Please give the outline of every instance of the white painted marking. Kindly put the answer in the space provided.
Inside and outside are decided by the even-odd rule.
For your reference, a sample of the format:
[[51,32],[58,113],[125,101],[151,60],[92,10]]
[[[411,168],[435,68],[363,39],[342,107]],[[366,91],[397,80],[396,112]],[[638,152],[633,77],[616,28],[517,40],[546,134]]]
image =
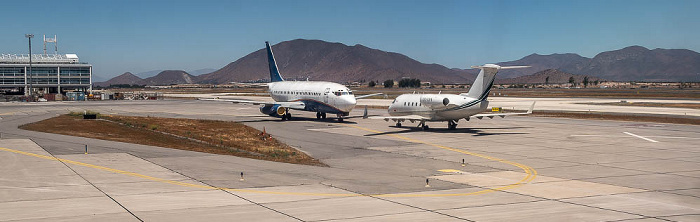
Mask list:
[[570,135],[570,137],[622,137],[624,136],[619,136],[603,135]]
[[652,142],[659,142],[655,140],[654,140],[641,136],[631,133],[627,132],[622,132],[628,135],[636,137],[642,139]]

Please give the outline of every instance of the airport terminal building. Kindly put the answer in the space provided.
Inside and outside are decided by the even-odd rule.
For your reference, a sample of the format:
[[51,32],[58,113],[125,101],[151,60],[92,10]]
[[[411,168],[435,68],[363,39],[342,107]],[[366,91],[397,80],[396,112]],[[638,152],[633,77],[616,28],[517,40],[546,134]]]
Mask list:
[[92,65],[79,62],[79,57],[75,54],[33,54],[31,60],[31,75],[27,75],[30,69],[30,60],[28,55],[6,54],[0,54],[0,89],[8,93],[27,95],[31,87],[34,95],[41,94],[58,93],[63,94],[67,91],[81,91],[86,92],[92,90]]

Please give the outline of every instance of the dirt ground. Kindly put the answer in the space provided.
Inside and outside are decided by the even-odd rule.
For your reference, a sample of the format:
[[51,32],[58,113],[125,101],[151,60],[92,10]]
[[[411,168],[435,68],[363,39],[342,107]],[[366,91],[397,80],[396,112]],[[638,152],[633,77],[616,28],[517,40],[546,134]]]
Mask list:
[[289,163],[322,166],[326,165],[300,151],[278,141],[268,135],[262,136],[260,131],[236,122],[171,118],[120,116],[100,116],[95,120],[82,119],[82,115],[66,114],[42,121],[21,126],[20,129],[115,141],[155,146],[202,152],[237,156],[265,160]]

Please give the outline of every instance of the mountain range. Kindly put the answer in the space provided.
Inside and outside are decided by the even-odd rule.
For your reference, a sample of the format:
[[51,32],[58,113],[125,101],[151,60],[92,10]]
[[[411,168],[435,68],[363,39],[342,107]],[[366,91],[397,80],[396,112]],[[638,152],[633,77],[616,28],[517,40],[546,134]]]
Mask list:
[[[276,44],[272,46],[281,74],[288,79],[292,78],[341,82],[399,80],[403,78],[415,78],[434,83],[471,83],[479,71],[474,69],[451,69],[438,64],[425,64],[398,53],[382,51],[358,44],[353,46],[316,40],[297,39]],[[515,61],[495,63],[499,65],[528,65],[532,68],[504,70],[497,75],[498,80],[512,79],[505,82],[522,81],[537,79],[534,75],[549,69],[556,70],[561,73],[551,71],[545,72],[559,76],[566,74],[595,77],[599,79],[618,81],[700,81],[700,53],[685,49],[649,49],[639,46],[632,46],[621,49],[602,52],[591,58],[571,53],[546,55],[532,54]],[[163,85],[183,83],[209,83],[218,84],[269,79],[265,49],[263,48],[247,55],[215,71],[202,71],[203,75],[195,76],[183,71],[172,70],[162,71],[155,76],[143,79],[128,72],[98,85],[121,84],[125,82],[137,82],[149,85]],[[516,78],[533,74],[532,78]]]
[[[553,84],[568,83],[570,78],[573,77],[576,83],[582,83],[586,76],[573,74],[554,69],[545,69],[547,70],[540,71],[530,75],[526,75],[515,77],[516,78],[496,79],[495,82],[497,84],[536,84],[548,83]],[[604,79],[598,78],[589,76],[588,82],[601,81]]]
[[122,85],[126,84],[131,85],[162,85],[185,84],[189,84],[196,83],[195,80],[196,77],[184,71],[180,70],[164,70],[154,76],[143,79],[129,72],[124,73],[109,80],[104,82],[98,82],[94,84],[97,86],[106,87],[112,85]]

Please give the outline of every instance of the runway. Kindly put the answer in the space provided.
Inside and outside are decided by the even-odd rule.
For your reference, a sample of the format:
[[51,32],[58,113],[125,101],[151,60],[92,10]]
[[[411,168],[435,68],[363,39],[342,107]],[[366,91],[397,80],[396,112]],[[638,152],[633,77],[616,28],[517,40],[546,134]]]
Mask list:
[[[533,101],[537,101],[535,109],[541,111],[587,112],[596,113],[606,113],[652,115],[658,115],[681,116],[695,118],[700,117],[700,110],[689,108],[653,107],[622,106],[610,105],[592,105],[588,103],[616,103],[623,100],[632,103],[688,103],[695,104],[700,103],[698,100],[682,99],[646,99],[642,98],[634,99],[600,98],[537,98],[515,97],[493,96],[489,98],[490,106],[499,107],[510,109],[527,110]],[[272,101],[270,97],[254,96],[245,96],[232,93],[217,93],[213,94],[166,94],[166,96],[181,98],[202,98],[200,97],[213,98],[218,97],[223,99],[228,98],[267,101]],[[362,99],[357,102],[358,107],[367,106],[389,106],[393,100],[391,99]]]
[[[525,117],[460,122],[458,130],[448,131],[446,124],[432,123],[430,131],[393,127],[393,123],[351,117],[344,123],[315,120],[314,113],[294,112],[295,121],[282,122],[274,118],[261,116],[255,106],[199,101],[166,100],[162,101],[116,101],[21,104],[0,103],[0,167],[0,221],[35,220],[55,221],[70,220],[159,220],[182,221],[203,220],[220,221],[243,220],[296,221],[538,221],[542,220],[611,221],[700,221],[700,127],[688,125]],[[17,126],[71,111],[87,110],[113,114],[241,121],[258,129],[264,128],[276,138],[321,160],[331,167],[303,166],[131,144],[18,130]],[[384,110],[370,110],[370,114],[383,115]],[[351,115],[360,116],[363,110],[357,108]],[[84,154],[84,144],[90,147],[90,153]]]

